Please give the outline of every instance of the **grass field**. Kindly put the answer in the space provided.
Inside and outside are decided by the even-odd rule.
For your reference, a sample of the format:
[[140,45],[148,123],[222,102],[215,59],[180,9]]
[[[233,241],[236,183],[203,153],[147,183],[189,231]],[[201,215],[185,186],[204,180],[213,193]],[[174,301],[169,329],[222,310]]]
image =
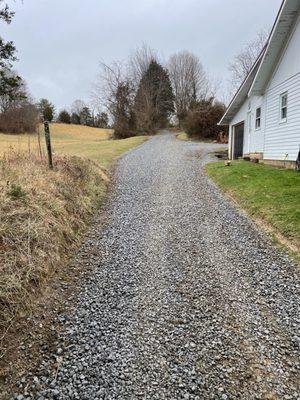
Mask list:
[[177,139],[178,139],[182,141],[199,142],[212,143],[214,140],[210,138],[201,138],[189,137],[186,132],[182,132],[177,135],[176,134]]
[[[112,130],[106,129],[95,128],[77,125],[59,124],[54,123],[50,125],[52,144],[54,154],[75,155],[91,159],[97,162],[102,167],[108,168],[114,160],[124,152],[144,142],[147,138],[144,136],[139,136],[127,139],[119,140],[111,140],[112,136]],[[38,136],[37,134],[12,135],[0,133],[0,156],[12,152],[32,152],[39,153]],[[45,146],[42,125],[40,128],[40,141],[43,153],[45,153]]]
[[211,163],[206,166],[207,173],[219,186],[230,194],[253,217],[263,221],[285,238],[300,252],[300,174],[292,170],[280,169],[261,164],[255,164],[244,161],[234,161],[230,167],[225,167],[223,163]]
[[177,139],[184,141],[188,141],[190,140],[188,136],[185,132],[183,132],[179,133],[176,137],[177,137]]

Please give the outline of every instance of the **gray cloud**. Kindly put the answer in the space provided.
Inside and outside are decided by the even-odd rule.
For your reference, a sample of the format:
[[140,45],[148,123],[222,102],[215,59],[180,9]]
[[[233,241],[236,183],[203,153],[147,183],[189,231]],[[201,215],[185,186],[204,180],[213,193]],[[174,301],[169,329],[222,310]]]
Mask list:
[[158,51],[162,58],[167,59],[171,53],[184,49],[192,51],[199,56],[209,74],[217,79],[222,79],[224,89],[228,78],[228,64],[235,53],[261,29],[271,27],[282,0],[253,0],[249,2],[238,0],[84,0],[26,0],[22,3],[17,1],[9,3],[17,11],[11,26],[1,26],[1,33],[5,38],[15,41],[20,61],[14,66],[25,79],[34,98],[46,97],[55,103],[58,108],[69,105],[76,97],[88,100],[91,84],[96,75],[100,59],[109,62],[114,59],[124,59],[138,46],[145,42]]

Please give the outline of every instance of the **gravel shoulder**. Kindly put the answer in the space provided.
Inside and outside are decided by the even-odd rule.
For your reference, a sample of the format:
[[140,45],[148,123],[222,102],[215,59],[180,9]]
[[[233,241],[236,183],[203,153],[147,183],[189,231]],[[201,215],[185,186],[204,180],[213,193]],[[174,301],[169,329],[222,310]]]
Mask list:
[[119,160],[115,173],[115,184],[108,201],[104,228],[96,224],[77,257],[76,266],[79,270],[86,265],[94,265],[94,272],[83,279],[80,295],[68,299],[74,310],[58,318],[59,339],[56,351],[51,355],[46,350],[40,367],[33,375],[24,377],[14,399],[78,399],[83,400],[124,399],[300,399],[300,285],[299,268],[283,253],[276,249],[245,215],[224,198],[204,173],[203,166],[217,145],[177,141],[174,134],[166,133],[154,137]]

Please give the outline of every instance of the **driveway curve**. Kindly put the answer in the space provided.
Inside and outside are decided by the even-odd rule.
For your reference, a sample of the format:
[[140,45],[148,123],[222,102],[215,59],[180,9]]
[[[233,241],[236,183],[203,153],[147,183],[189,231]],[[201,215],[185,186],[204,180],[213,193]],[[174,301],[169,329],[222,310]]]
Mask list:
[[[36,399],[78,399],[82,400],[113,399],[127,400],[144,399],[300,399],[300,287],[299,270],[284,253],[279,252],[242,212],[225,199],[205,175],[203,165],[216,145],[202,144],[178,141],[173,133],[165,133],[154,137],[138,148],[122,157],[116,167],[114,187],[108,201],[105,227],[95,226],[78,259],[78,265],[93,263],[96,269],[83,284],[81,292],[75,303],[73,312],[61,321],[61,341],[55,354],[45,354],[44,359],[32,383],[26,383],[27,388],[23,395]],[[89,250],[93,246],[93,256]]]

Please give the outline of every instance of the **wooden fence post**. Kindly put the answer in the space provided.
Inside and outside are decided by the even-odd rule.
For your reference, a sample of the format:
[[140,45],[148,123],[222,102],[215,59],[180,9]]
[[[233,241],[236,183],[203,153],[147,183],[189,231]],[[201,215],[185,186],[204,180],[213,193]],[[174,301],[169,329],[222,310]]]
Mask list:
[[49,124],[46,120],[44,123],[44,128],[46,145],[47,149],[48,159],[49,168],[52,169],[53,169],[52,153],[51,142],[50,133]]

